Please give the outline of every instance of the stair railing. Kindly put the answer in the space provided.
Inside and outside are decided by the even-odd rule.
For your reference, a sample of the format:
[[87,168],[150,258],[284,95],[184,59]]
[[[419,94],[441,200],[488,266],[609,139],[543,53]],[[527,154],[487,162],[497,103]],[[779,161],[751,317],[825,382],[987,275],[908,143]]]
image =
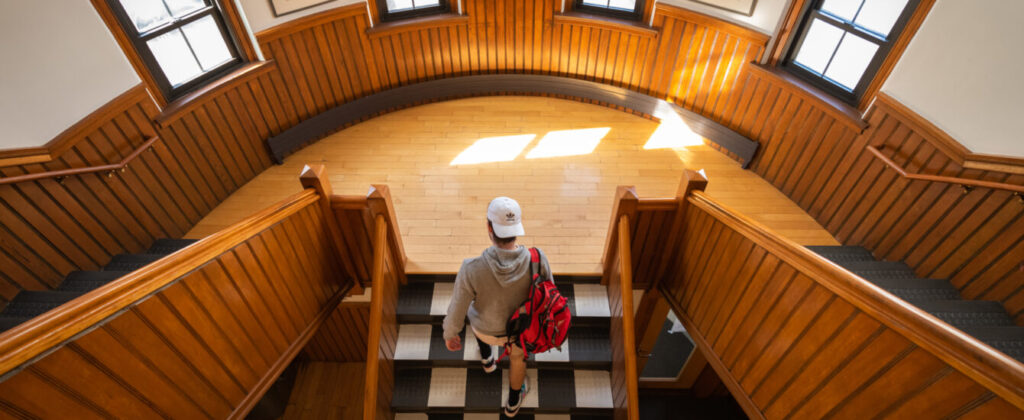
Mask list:
[[974,187],[979,187],[1011,191],[1024,204],[1024,186],[988,181],[970,179],[966,178],[932,175],[919,174],[909,172],[883,153],[884,146],[877,146],[867,145],[866,148],[873,156],[881,161],[889,168],[894,170],[902,177],[911,180],[918,180],[934,182],[940,182],[959,185],[967,191]]
[[0,185],[24,182],[47,178],[55,178],[60,182],[70,176],[80,175],[89,173],[104,172],[110,177],[119,171],[125,171],[130,163],[145,151],[150,149],[153,144],[160,139],[154,135],[148,139],[118,163],[105,165],[99,165],[80,168],[75,168],[12,176],[0,178]]
[[[1021,415],[1024,404],[1024,365],[744,216],[716,202],[702,191],[707,182],[697,173],[685,175],[673,209],[660,214],[653,209],[667,209],[669,200],[653,201],[620,194],[615,215],[632,214],[631,220],[649,219],[647,223],[632,222],[631,239],[634,284],[645,284],[653,292],[644,295],[666,299],[712,368],[751,418],[848,416],[866,418],[887,413],[896,417],[919,414],[927,409],[935,416],[975,413],[1007,418]],[[637,325],[641,362],[653,324],[660,326],[656,307],[641,301]],[[954,387],[963,402],[934,403]],[[610,233],[618,244],[627,232]],[[647,215],[634,209],[652,209]]]
[[[301,183],[308,188],[233,225],[10,330],[0,334],[0,417],[71,418],[90,411],[94,416],[117,418],[181,417],[244,418],[337,307],[342,298],[364,281],[356,267],[366,254],[375,259],[370,234],[383,230],[397,238],[397,225],[387,186],[374,186],[366,197],[333,196],[322,167],[305,167]],[[376,247],[397,279],[404,274],[404,255],[400,244],[375,241],[386,248]],[[362,202],[361,208],[335,209],[335,203]]]

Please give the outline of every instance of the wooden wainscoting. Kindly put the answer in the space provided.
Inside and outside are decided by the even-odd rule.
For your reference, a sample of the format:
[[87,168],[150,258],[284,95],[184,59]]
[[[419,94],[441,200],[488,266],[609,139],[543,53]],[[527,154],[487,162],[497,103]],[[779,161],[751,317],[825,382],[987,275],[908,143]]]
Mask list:
[[874,418],[878,416],[901,418],[911,415],[928,418],[962,415],[996,418],[1018,418],[1024,405],[1021,383],[1021,364],[976,342],[925,313],[877,291],[865,281],[839,269],[804,248],[783,239],[698,192],[690,196],[682,238],[684,246],[677,255],[682,264],[676,274],[657,285],[720,377],[751,417],[780,418]]
[[15,418],[243,418],[327,318],[355,279],[346,277],[330,245],[323,209],[315,204],[320,200],[314,190],[307,190],[201,242],[87,294],[55,310],[0,335],[0,359],[4,362],[0,387],[0,415]]
[[350,302],[346,300],[339,304],[337,308],[324,323],[303,350],[303,354],[306,360],[317,362],[337,362],[341,363],[356,362],[365,362],[367,353],[367,333],[370,315],[370,305],[369,301]]

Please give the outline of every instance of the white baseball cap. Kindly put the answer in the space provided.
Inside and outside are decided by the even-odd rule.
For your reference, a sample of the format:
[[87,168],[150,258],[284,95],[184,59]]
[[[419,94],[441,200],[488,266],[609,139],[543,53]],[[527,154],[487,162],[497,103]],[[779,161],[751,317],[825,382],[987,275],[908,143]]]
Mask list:
[[519,205],[515,200],[508,197],[497,197],[489,203],[487,217],[492,224],[495,235],[500,238],[508,238],[520,236],[525,234],[521,221],[521,209]]

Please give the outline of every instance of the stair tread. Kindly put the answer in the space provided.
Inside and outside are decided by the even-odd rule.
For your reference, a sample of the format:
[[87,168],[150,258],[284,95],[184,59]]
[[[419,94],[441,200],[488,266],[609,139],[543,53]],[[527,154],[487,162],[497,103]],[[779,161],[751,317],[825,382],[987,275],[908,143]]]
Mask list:
[[0,332],[6,331],[19,325],[31,319],[33,317],[21,316],[0,316]]
[[870,251],[865,248],[858,246],[807,246],[806,248],[819,255],[834,262],[872,261],[876,261]]
[[[491,420],[508,419],[498,410],[476,410],[472,412],[444,413],[410,412],[401,412],[395,413],[395,420]],[[545,420],[609,420],[613,418],[611,415],[602,415],[601,414],[543,414],[537,418]],[[524,420],[533,420],[530,414],[526,414],[529,410],[523,408],[515,419]]]
[[1024,362],[1024,327],[1015,326],[994,326],[966,327],[962,330],[968,334],[1013,358],[1018,361]]
[[[428,368],[396,369],[392,406],[396,411],[415,412],[431,412],[463,409],[467,411],[496,411],[507,397],[507,371],[486,374],[481,368],[435,367]],[[527,369],[530,389],[520,412],[526,414],[536,412],[569,413],[579,414],[583,412],[606,413],[612,409],[612,402],[610,372],[606,370],[593,370]]]
[[[397,315],[400,323],[437,323],[445,316],[454,284],[453,282],[419,282],[408,284],[402,287],[399,292]],[[596,319],[606,322],[610,315],[608,304],[606,288],[598,284],[562,283],[555,282],[560,292],[567,299],[570,310],[574,318],[574,325],[580,325],[586,323],[587,318]]]
[[195,239],[183,239],[161,238],[156,240],[146,252],[148,254],[159,254],[166,255],[177,251],[198,241]]
[[146,254],[119,254],[114,256],[108,264],[104,266],[103,271],[133,271],[160,259],[165,255],[163,254]]
[[1003,326],[1014,326],[1013,322],[1006,312],[1001,303],[994,301],[964,300],[945,300],[941,301],[931,301],[914,303],[917,307],[956,327]]
[[868,280],[879,279],[913,279],[918,278],[911,268],[902,262],[880,261],[841,261],[836,263],[842,267]]
[[961,299],[958,290],[947,281],[938,279],[923,279],[919,278],[907,279],[867,279],[872,283],[909,302],[941,300],[956,300]]
[[[454,352],[447,350],[443,337],[443,330],[440,325],[426,324],[401,324],[394,356],[396,363],[405,366],[448,366],[479,367],[479,353],[478,344],[468,329],[460,335],[463,345],[463,350]],[[561,350],[555,349],[539,354],[531,354],[527,365],[553,368],[578,366],[597,367],[610,367],[611,359],[611,352],[608,329],[600,327],[572,326]],[[501,350],[495,347],[494,351]]]
[[58,291],[82,292],[90,291],[117,279],[129,273],[129,271],[76,271],[69,274],[57,288]]
[[0,315],[14,317],[33,317],[39,315],[59,306],[81,295],[81,292],[54,291],[22,291],[6,306]]

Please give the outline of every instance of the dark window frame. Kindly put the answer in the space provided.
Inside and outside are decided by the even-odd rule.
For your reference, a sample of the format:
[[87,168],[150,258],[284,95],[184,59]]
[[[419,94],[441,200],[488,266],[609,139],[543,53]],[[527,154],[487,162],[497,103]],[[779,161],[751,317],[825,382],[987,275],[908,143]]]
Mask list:
[[576,12],[588,13],[626,20],[639,21],[643,19],[645,1],[654,1],[652,0],[636,0],[634,10],[630,12],[623,10],[584,4],[582,0],[574,0],[573,7]]
[[[223,8],[218,0],[203,0],[206,6],[174,20],[142,33],[139,32],[119,0],[105,0],[108,6],[141,60],[164,97],[169,102],[175,100],[208,84],[239,68],[246,63],[242,46],[237,36],[228,25]],[[178,86],[172,86],[159,63],[147,45],[147,41],[208,16],[212,16],[234,58]]]
[[378,11],[379,20],[382,22],[389,22],[420,17],[442,14],[450,13],[451,9],[451,4],[449,0],[439,0],[439,5],[437,6],[394,12],[388,11],[387,0],[376,0],[376,4]]
[[[887,36],[882,36],[866,29],[857,27],[838,18],[820,9],[825,0],[814,0],[806,3],[801,13],[801,19],[794,36],[788,42],[780,67],[788,72],[850,105],[857,106],[886,60],[910,19],[920,4],[920,0],[909,0]],[[854,89],[850,90],[806,68],[795,61],[796,57],[815,18],[822,20],[845,31],[844,37],[851,33],[878,45],[878,49]]]

